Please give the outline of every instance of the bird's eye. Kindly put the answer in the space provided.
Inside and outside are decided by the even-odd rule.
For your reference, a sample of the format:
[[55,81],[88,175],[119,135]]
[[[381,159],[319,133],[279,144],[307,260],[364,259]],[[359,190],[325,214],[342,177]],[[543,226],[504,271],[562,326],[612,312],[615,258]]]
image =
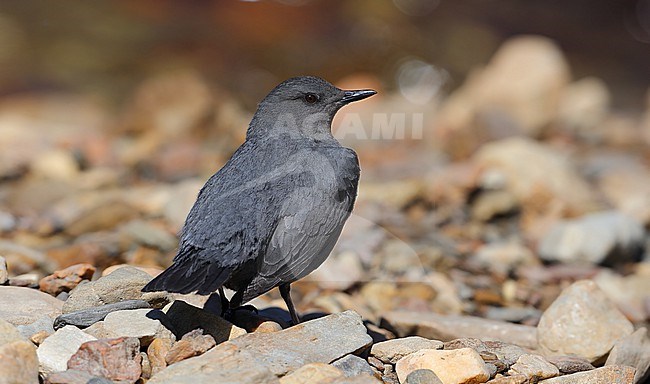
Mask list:
[[308,93],[304,95],[304,99],[307,103],[312,104],[313,104],[318,101],[318,96],[312,93]]

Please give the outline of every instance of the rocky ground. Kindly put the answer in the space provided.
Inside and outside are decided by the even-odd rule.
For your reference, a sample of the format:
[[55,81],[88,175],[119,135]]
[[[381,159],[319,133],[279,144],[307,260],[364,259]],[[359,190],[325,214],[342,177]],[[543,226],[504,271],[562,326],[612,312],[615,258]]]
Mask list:
[[[188,71],[164,74],[145,81],[117,113],[92,96],[36,92],[0,99],[0,383],[190,383],[208,382],[231,383],[648,383],[650,344],[647,328],[650,312],[650,111],[625,111],[612,107],[607,85],[597,78],[573,79],[562,52],[549,40],[529,36],[508,41],[484,68],[480,68],[450,95],[416,103],[432,84],[417,80],[406,94],[384,90],[373,76],[359,75],[341,82],[341,86],[376,87],[381,94],[342,113],[336,121],[340,140],[358,151],[363,171],[357,206],[334,253],[321,268],[293,287],[294,299],[305,322],[291,328],[280,296],[275,290],[251,302],[259,313],[242,310],[229,322],[221,318],[218,297],[139,292],[142,287],[172,261],[177,233],[204,180],[222,164],[242,140],[250,114],[226,92]],[[373,139],[373,121],[379,113],[403,113],[408,121],[422,115],[423,135],[412,134],[417,124],[408,124],[404,139],[388,131]]]

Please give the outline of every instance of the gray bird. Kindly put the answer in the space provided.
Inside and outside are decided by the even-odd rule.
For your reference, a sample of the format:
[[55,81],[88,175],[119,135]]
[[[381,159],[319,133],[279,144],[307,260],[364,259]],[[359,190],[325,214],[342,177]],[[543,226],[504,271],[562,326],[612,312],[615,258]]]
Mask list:
[[[331,123],[336,112],[346,104],[372,96],[377,92],[370,90],[342,90],[317,77],[296,77],[282,82],[267,95],[260,104],[248,128],[245,141],[222,168],[208,180],[199,193],[180,234],[179,248],[172,265],[145,286],[142,291],[162,291],[186,293],[210,294],[218,290],[222,299],[222,308],[231,310],[278,286],[294,324],[300,322],[290,296],[290,284],[304,277],[321,265],[331,252],[352,209],[356,198],[360,170],[356,152],[344,147],[331,135]],[[228,303],[223,293],[223,287],[236,291]]]

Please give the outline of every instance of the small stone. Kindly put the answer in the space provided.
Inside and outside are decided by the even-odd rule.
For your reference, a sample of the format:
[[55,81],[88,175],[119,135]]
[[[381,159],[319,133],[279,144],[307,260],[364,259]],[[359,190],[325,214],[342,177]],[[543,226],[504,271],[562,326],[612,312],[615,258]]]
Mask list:
[[216,345],[214,338],[210,335],[203,335],[203,331],[199,328],[185,334],[178,342],[174,344],[164,358],[168,366],[177,362],[191,357],[200,355]]
[[380,360],[385,363],[389,363],[394,364],[405,356],[423,349],[442,349],[443,345],[441,341],[428,339],[418,336],[411,336],[409,337],[399,338],[376,343],[371,347],[370,355]]
[[53,321],[49,316],[43,316],[32,323],[27,325],[18,325],[17,328],[25,338],[31,339],[33,335],[40,333],[44,333],[49,336],[55,332],[53,328]]
[[255,332],[264,333],[270,333],[280,331],[282,330],[282,326],[279,324],[273,321],[266,321],[262,323],[255,329],[254,333]]
[[43,341],[37,350],[38,357],[40,364],[40,371],[47,375],[53,372],[59,372],[64,371],[68,368],[67,363],[70,358],[79,348],[85,342],[95,340],[95,337],[87,334],[73,326],[65,326],[54,333]]
[[39,282],[39,286],[40,290],[49,294],[55,296],[63,292],[68,292],[75,288],[82,280],[90,280],[95,272],[95,267],[86,263],[72,265],[62,270],[55,271],[54,273],[43,278]]
[[103,321],[99,322],[84,331],[98,338],[135,337],[139,339],[142,346],[148,346],[155,337],[173,339],[175,335],[162,324],[169,322],[164,313],[159,310],[146,308],[144,309],[124,310],[116,311],[109,313]]
[[54,320],[54,329],[58,329],[66,325],[73,325],[82,328],[86,328],[99,321],[104,320],[109,313],[116,311],[133,309],[150,308],[150,306],[146,301],[140,300],[126,300],[119,302],[85,309],[60,315]]
[[351,354],[349,354],[338,360],[334,361],[331,365],[341,370],[345,377],[353,377],[361,375],[367,375],[374,376],[374,372],[372,368],[365,359],[359,357]]
[[62,372],[56,372],[48,375],[45,381],[45,384],[113,384],[112,381],[105,378],[96,376],[89,373],[77,370],[67,370]]
[[636,220],[617,211],[607,211],[586,215],[580,218],[556,223],[541,240],[539,247],[539,253],[542,260],[569,263],[583,262],[595,264],[615,265],[621,263],[638,261],[643,252],[645,237],[645,231],[642,225]]
[[167,365],[165,357],[172,347],[173,342],[171,339],[157,338],[152,341],[152,342],[147,349],[147,353],[151,368],[151,377],[157,373],[167,367]]
[[542,381],[543,384],[634,384],[634,379],[635,371],[633,367],[611,365],[584,372],[580,372],[568,375],[553,378]]
[[559,372],[558,368],[539,355],[525,354],[520,356],[516,363],[512,365],[508,373],[511,375],[522,374],[529,378],[530,381],[534,382],[553,377],[558,376]]
[[397,374],[400,382],[405,381],[409,374],[416,369],[429,369],[434,372],[443,383],[482,383],[487,381],[490,377],[490,373],[487,369],[480,355],[475,351],[469,348],[463,348],[449,351],[443,350],[424,349],[409,355],[403,358],[397,362],[396,367]]
[[621,365],[630,366],[636,368],[635,379],[635,383],[644,383],[650,376],[650,339],[648,336],[647,328],[643,327],[638,329],[630,335],[622,338],[617,341],[610,352],[605,364],[606,366],[617,365]]
[[489,384],[525,384],[529,383],[528,376],[520,374],[515,374],[517,375],[510,376],[496,375],[495,378],[487,382]]
[[6,344],[21,340],[25,340],[25,339],[20,332],[15,326],[8,322],[0,318],[0,346]]
[[9,278],[9,286],[19,287],[38,288],[39,274],[35,273],[26,273]]
[[617,340],[633,333],[633,326],[597,286],[593,281],[583,280],[575,283],[563,290],[559,297],[552,303],[542,316],[537,328],[537,336],[541,349],[550,355],[557,354],[574,354],[585,358],[592,362],[596,361],[609,352]]
[[147,353],[143,352],[140,352],[141,362],[141,369],[142,373],[141,374],[143,378],[148,379],[151,377],[152,373],[152,368]]
[[70,180],[76,177],[79,172],[79,166],[70,150],[56,149],[42,153],[33,160],[30,165],[30,171],[35,177],[54,179]]
[[5,285],[8,281],[8,275],[7,264],[6,259],[2,256],[0,256],[0,285]]
[[[138,300],[143,298],[143,294],[141,290],[152,278],[149,274],[132,267],[124,267],[116,270],[114,272],[95,281],[79,285],[70,292],[70,296],[63,306],[63,313],[69,313],[84,309],[120,302],[126,300]],[[165,294],[157,292],[154,294],[163,295]]]
[[429,369],[417,369],[408,374],[406,380],[406,384],[444,384],[433,371]]
[[280,378],[280,384],[306,384],[331,382],[331,380],[344,377],[344,373],[339,369],[331,365],[323,363],[311,363],[303,366],[291,373]]
[[[6,343],[0,343],[0,376],[0,383],[5,384],[39,384],[39,364],[36,353],[36,349],[31,342],[24,340],[18,340]],[[0,336],[7,340],[6,336]]]
[[177,238],[172,234],[165,230],[146,221],[136,219],[129,222],[125,225],[121,227],[121,231],[125,233],[134,240],[134,242],[150,247],[159,249],[162,251],[168,251],[174,249],[178,244]]
[[46,338],[50,336],[50,335],[51,334],[46,331],[40,331],[30,336],[30,341],[36,345],[38,346],[42,344],[42,343]]
[[555,356],[547,358],[551,364],[555,365],[562,374],[570,374],[578,372],[586,371],[594,369],[594,366],[587,360],[581,357],[575,356]]
[[502,275],[506,275],[520,265],[536,264],[536,259],[532,252],[527,248],[521,244],[509,242],[511,243],[497,243],[487,244],[480,248],[473,257],[472,261],[482,268],[486,268],[495,273]]
[[460,338],[475,338],[483,340],[499,340],[527,348],[537,348],[536,327],[492,320],[471,316],[449,315],[441,315],[429,312],[392,311],[385,314],[383,318],[400,336],[407,335],[416,335],[437,340],[448,341]]
[[93,375],[101,376],[116,381],[125,381],[129,383],[133,383],[141,377],[141,357],[139,353],[140,344],[137,338],[127,337],[96,340],[83,343],[77,352],[71,356],[68,362],[68,368],[77,370],[87,372]]
[[218,344],[247,333],[244,329],[235,326],[221,317],[186,303],[180,300],[175,300],[167,310],[166,314],[179,338],[191,331],[195,329],[202,329],[205,334],[211,335]]

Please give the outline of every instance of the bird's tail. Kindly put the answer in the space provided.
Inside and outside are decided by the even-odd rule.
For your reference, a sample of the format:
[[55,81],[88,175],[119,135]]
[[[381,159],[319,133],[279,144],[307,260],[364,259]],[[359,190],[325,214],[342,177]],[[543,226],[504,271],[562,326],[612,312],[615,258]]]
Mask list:
[[198,264],[189,260],[180,261],[175,262],[168,268],[152,280],[142,288],[142,292],[164,291],[185,294],[195,291],[199,294],[206,295],[216,291],[228,280],[232,272],[230,268],[218,266],[216,263],[204,263]]

